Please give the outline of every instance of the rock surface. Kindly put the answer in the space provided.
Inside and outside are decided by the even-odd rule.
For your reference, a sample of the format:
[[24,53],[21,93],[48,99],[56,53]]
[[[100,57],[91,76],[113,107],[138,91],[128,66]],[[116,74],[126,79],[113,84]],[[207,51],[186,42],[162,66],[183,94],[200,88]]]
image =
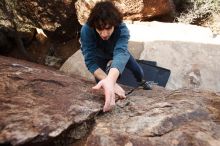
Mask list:
[[88,80],[94,80],[94,78],[92,74],[88,71],[84,61],[84,58],[82,54],[81,50],[79,50],[75,53],[65,61],[65,63],[61,66],[60,71],[61,71],[69,75],[77,74],[83,77],[84,77]]
[[[56,137],[66,130],[71,126],[75,126],[93,118],[102,108],[103,100],[103,96],[98,96],[91,91],[92,83],[84,80],[76,76],[73,78],[67,76],[60,73],[38,65],[3,57],[1,55],[0,60],[0,113],[0,144],[4,144],[9,143],[13,145],[20,145],[31,141],[40,142]],[[79,132],[76,132],[75,137],[80,138]]]
[[219,66],[220,52],[220,37],[213,35],[212,31],[208,28],[193,25],[189,25],[178,23],[163,23],[159,22],[143,23],[138,23],[131,25],[127,24],[131,35],[130,41],[138,44],[142,41],[142,48],[133,46],[137,50],[142,50],[141,55],[137,58],[147,60],[156,61],[159,66],[170,69],[171,71],[171,75],[166,87],[168,89],[177,89],[185,87],[190,88],[198,88],[204,90],[220,91],[220,85],[218,81],[220,80],[218,73],[220,70],[217,66]]
[[218,74],[220,72],[220,68],[216,67],[220,65],[220,48],[219,50],[220,45],[208,44],[203,44],[186,42],[170,41],[155,41],[150,43],[150,42],[146,43],[146,46],[140,58],[148,60],[157,60],[158,65],[171,70],[171,75],[166,87],[168,89],[177,89],[185,87],[190,88],[196,88],[204,90],[220,91],[220,84],[219,82],[220,78]]
[[70,0],[72,1],[65,2],[62,0],[53,1],[53,0],[44,1],[34,0],[25,0],[21,1],[17,0],[1,0],[0,5],[0,15],[1,13],[0,21],[0,27],[15,28],[20,32],[26,32],[30,31],[31,28],[35,28],[35,27],[50,31],[54,31],[58,28],[62,26],[67,25],[74,27],[74,23],[76,24],[77,21],[74,6],[75,1]]
[[[30,61],[41,64],[48,64],[48,58],[57,58],[62,63],[79,48],[79,44],[78,39],[81,26],[78,22],[74,5],[77,0],[55,0],[42,1],[36,0],[1,0],[0,3],[0,54]],[[36,28],[43,29],[48,38],[42,41],[40,36],[37,33]],[[71,47],[60,47],[63,46],[67,46],[71,43]],[[56,63],[59,65],[61,63]],[[53,65],[56,67],[58,65]]]
[[[92,83],[76,76],[74,78],[38,65],[10,58],[0,57],[0,102],[0,144],[6,144],[32,146],[46,146],[50,145],[59,146],[80,146],[84,145],[89,146],[144,146],[148,145],[155,146],[175,146],[179,145],[188,146],[220,146],[220,93],[208,92],[197,90],[182,89],[173,91],[165,90],[156,86],[150,91],[143,90],[139,88],[128,94],[126,100],[117,100],[115,108],[110,112],[104,114],[100,112],[103,105],[103,95],[99,92],[91,92]],[[95,122],[89,125],[84,122],[89,121]],[[125,87],[127,94],[131,89]],[[92,129],[90,133],[88,129]],[[46,143],[50,140],[50,144]]]
[[[121,11],[123,13],[125,21],[126,20],[144,20],[155,17],[160,16],[169,15],[171,16],[175,11],[175,9],[174,4],[172,0],[156,0],[158,1],[152,0],[112,0],[115,4]],[[76,9],[77,13],[78,21],[81,23],[79,24],[84,24],[86,21],[89,15],[90,11],[94,6],[96,2],[101,1],[99,0],[89,0],[91,1],[83,0],[78,0],[75,4]]]
[[174,91],[166,91],[155,87],[153,91],[148,91],[138,90],[129,95],[127,99],[122,102],[118,102],[115,110],[98,118],[96,121],[96,125],[87,140],[86,145],[89,146],[180,146],[216,146],[220,145],[220,102],[220,94],[183,89]]

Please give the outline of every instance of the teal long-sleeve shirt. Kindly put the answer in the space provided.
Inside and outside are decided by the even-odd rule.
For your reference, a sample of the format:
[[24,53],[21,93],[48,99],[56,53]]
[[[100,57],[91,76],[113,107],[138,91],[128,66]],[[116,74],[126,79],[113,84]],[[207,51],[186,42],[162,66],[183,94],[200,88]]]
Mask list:
[[102,40],[101,38],[94,28],[91,28],[88,24],[82,25],[80,37],[81,47],[82,55],[83,53],[85,63],[88,69],[92,74],[99,68],[100,68],[99,64],[100,62],[104,62],[107,60],[113,60],[111,67],[112,68],[116,68],[119,70],[120,74],[122,73],[130,57],[130,54],[128,50],[128,41],[130,37],[129,31],[125,23],[121,23],[119,26],[115,27],[113,32],[111,36],[108,40]]

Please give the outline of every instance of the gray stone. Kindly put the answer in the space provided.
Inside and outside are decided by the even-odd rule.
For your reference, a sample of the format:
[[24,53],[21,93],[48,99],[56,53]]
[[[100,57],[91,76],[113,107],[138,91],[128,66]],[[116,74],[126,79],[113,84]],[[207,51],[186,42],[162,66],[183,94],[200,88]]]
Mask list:
[[157,62],[159,67],[160,66],[171,70],[171,75],[166,87],[168,89],[177,89],[185,87],[188,88],[198,88],[204,90],[220,91],[220,85],[218,81],[220,80],[219,75],[220,69],[216,66],[219,66],[220,54],[220,41],[219,36],[214,36],[211,30],[208,28],[193,25],[189,25],[178,23],[170,23],[152,22],[148,22],[142,23],[138,22],[134,24],[128,24],[131,36],[130,41],[134,44],[138,44],[143,43],[138,47],[134,47],[133,50],[139,50],[141,45],[143,46],[141,54],[138,58],[141,59],[155,61]]
[[69,75],[71,75],[78,74],[78,75],[83,77],[87,79],[88,80],[94,81],[94,77],[93,76],[88,70],[85,64],[83,55],[82,54],[81,50],[79,50],[75,53],[65,61],[63,65],[61,66],[60,71],[61,71]]
[[159,66],[167,68],[171,70],[171,74],[170,78],[166,87],[168,89],[177,89],[185,87],[188,88],[198,88],[204,90],[220,91],[220,78],[219,76],[220,70],[218,67],[220,64],[219,59],[220,61],[220,48],[219,50],[220,45],[209,44],[197,43],[188,42],[170,41],[155,41],[151,42],[145,43],[145,50],[142,52],[141,59],[156,60]]

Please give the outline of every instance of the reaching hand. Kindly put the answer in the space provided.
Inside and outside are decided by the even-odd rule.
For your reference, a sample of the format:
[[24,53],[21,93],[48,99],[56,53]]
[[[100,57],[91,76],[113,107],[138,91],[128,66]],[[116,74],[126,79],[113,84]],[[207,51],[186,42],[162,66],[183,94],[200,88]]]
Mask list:
[[120,98],[124,99],[125,97],[126,99],[125,92],[121,86],[116,83],[114,88],[115,94],[117,94],[119,97]]
[[98,90],[102,88],[104,89],[105,99],[105,104],[103,108],[104,113],[105,112],[111,110],[114,105],[115,107],[115,93],[114,86],[115,86],[113,81],[111,81],[108,77],[100,81],[97,85],[93,87],[93,89]]

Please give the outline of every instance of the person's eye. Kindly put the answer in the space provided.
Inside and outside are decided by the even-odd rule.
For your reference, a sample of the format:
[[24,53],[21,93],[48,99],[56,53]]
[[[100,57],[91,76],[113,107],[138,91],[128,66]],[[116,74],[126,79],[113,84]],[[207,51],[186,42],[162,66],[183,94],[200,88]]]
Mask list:
[[97,32],[101,32],[103,30],[101,29],[96,29]]

